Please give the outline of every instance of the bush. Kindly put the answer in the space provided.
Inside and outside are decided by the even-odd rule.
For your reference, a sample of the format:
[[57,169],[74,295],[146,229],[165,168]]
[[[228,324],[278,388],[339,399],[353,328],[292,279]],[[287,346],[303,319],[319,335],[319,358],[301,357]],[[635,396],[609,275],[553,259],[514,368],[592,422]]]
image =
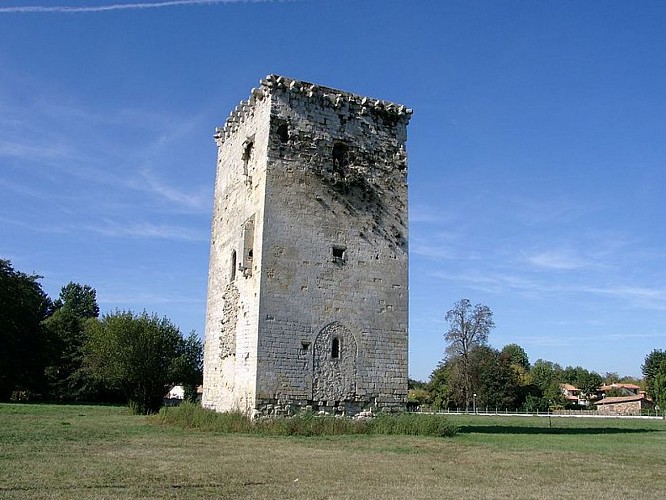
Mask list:
[[291,417],[264,417],[252,422],[245,414],[238,412],[217,413],[190,402],[183,402],[179,407],[165,407],[153,418],[161,424],[178,426],[182,428],[225,433],[238,433],[277,436],[320,436],[366,434],[387,435],[411,435],[451,437],[457,433],[458,428],[441,415],[399,414],[381,414],[373,419],[359,420],[344,417],[318,416],[310,412],[303,411]]
[[199,404],[187,401],[185,401],[176,407],[164,407],[160,410],[159,414],[154,417],[159,423],[172,425],[187,429],[193,429],[226,433],[248,433],[252,431],[252,424],[249,420],[243,413],[239,412],[217,413],[210,410],[203,409]]
[[415,435],[445,437],[452,437],[458,432],[458,428],[440,415],[428,415],[403,413],[394,415],[382,414],[368,422],[372,433],[376,434],[397,435]]

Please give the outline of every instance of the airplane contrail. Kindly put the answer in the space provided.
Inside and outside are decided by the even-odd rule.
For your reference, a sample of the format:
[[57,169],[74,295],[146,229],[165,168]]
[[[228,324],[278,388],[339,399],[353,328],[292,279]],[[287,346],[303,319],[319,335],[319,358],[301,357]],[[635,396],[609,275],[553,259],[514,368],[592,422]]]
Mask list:
[[160,8],[176,6],[193,5],[245,3],[268,3],[274,0],[165,0],[156,2],[142,2],[93,6],[30,6],[0,7],[0,14],[5,13],[84,13],[114,11],[120,10],[143,9]]

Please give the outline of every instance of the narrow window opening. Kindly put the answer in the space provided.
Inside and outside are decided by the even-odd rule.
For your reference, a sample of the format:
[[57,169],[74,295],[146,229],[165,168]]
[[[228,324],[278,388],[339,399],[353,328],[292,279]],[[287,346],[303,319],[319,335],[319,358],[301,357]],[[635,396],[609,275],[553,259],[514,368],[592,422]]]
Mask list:
[[334,246],[333,245],[332,250],[333,261],[339,263],[344,263],[346,256],[346,248],[342,246]]
[[234,281],[236,276],[236,271],[237,257],[236,250],[232,250],[231,257],[231,264],[230,281]]
[[254,215],[243,225],[243,230],[242,241],[243,245],[242,260],[242,265],[243,275],[247,277],[252,275],[253,255],[254,233]]
[[281,143],[285,144],[288,142],[289,138],[289,129],[287,124],[286,123],[282,123],[278,126],[277,130],[277,134],[279,139]]
[[344,175],[347,167],[350,163],[350,156],[349,147],[345,144],[340,142],[336,142],[333,146],[332,157],[333,163],[333,167],[334,171],[340,173],[338,174]]
[[340,357],[340,339],[336,337],[334,337],[332,341],[331,354],[331,358],[334,359],[339,359]]
[[252,162],[254,150],[254,139],[248,139],[245,143],[242,156],[243,164],[243,171],[244,175],[248,175],[249,166]]

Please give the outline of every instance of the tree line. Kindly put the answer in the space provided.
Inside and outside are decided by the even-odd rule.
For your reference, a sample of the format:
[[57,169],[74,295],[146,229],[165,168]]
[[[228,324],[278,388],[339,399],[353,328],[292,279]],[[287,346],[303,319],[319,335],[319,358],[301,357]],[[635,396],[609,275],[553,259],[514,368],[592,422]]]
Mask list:
[[10,261],[0,259],[0,401],[35,401],[127,403],[135,413],[150,413],[158,410],[169,385],[178,383],[184,385],[189,396],[194,397],[196,386],[202,382],[203,345],[194,332],[186,336],[167,318],[145,312],[117,311],[100,316],[95,289],[90,286],[71,282],[62,288],[58,298],[53,300],[43,290],[37,275],[29,275],[14,269]]
[[[662,408],[666,408],[666,351],[656,350],[647,355],[642,367],[644,379],[638,380],[628,377],[621,377],[616,373],[599,374],[579,366],[563,367],[556,363],[541,359],[531,364],[524,349],[517,344],[509,344],[498,350],[488,345],[488,338],[494,326],[493,313],[487,306],[480,304],[473,305],[469,299],[462,299],[444,316],[449,326],[444,335],[447,345],[444,358],[432,373],[428,382],[410,380],[409,398],[412,404],[427,405],[435,409],[468,409],[477,408],[500,409],[520,409],[532,412],[564,407],[568,404],[560,384],[570,384],[576,387],[583,396],[594,396],[603,384],[630,383],[645,387],[647,394]],[[605,396],[622,395],[611,390]]]

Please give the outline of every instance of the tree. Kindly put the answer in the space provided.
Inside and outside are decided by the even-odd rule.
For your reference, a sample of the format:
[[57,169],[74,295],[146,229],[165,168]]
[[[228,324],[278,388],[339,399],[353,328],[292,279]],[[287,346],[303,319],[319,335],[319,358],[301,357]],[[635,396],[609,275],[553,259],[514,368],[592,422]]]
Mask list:
[[470,359],[472,367],[472,373],[473,389],[477,395],[476,402],[478,407],[486,407],[494,409],[513,409],[519,407],[522,403],[520,399],[520,383],[518,373],[513,369],[510,357],[501,353],[495,349],[485,346],[480,346],[470,351]]
[[666,408],[666,351],[659,350],[655,349],[646,356],[642,369],[646,385],[646,392],[655,402],[661,409]]
[[451,388],[449,382],[450,378],[449,371],[449,367],[446,362],[440,362],[437,367],[432,373],[428,383],[427,388],[431,396],[431,400],[434,408],[442,409],[447,408],[452,401],[451,394]]
[[192,332],[188,338],[183,338],[178,328],[165,317],[160,319],[155,315],[149,315],[144,311],[140,316],[128,311],[118,311],[103,316],[101,320],[91,320],[86,323],[86,333],[88,338],[83,350],[85,366],[91,375],[112,387],[117,387],[123,391],[133,412],[143,414],[151,413],[159,410],[168,385],[176,383],[194,385],[201,382],[202,352],[202,344]]
[[662,409],[666,408],[666,362],[661,362],[660,368],[658,372],[655,376],[652,383],[653,389],[653,399],[658,406]]
[[591,372],[584,368],[579,366],[573,367],[567,366],[563,371],[559,381],[568,383],[573,385],[584,395],[588,397],[595,396],[599,388],[602,384],[602,378],[597,372]]
[[44,387],[44,358],[45,342],[41,322],[50,314],[52,303],[38,282],[41,277],[36,275],[27,275],[14,269],[9,261],[0,259],[0,400],[8,400],[15,391],[23,394],[40,393]]
[[488,346],[477,346],[469,351],[468,356],[469,365],[467,373],[463,369],[463,356],[450,357],[440,364],[436,370],[432,373],[429,388],[434,406],[439,408],[444,407],[469,408],[463,389],[465,377],[469,377],[472,389],[471,394],[476,394],[476,407],[501,408],[516,408],[522,404],[522,392],[518,373],[514,370],[509,357]]
[[416,379],[408,378],[408,389],[427,389],[427,387],[428,383],[423,381],[418,380]]
[[504,346],[501,352],[510,358],[511,364],[521,367],[526,371],[529,371],[530,365],[528,357],[524,349],[517,344],[513,343]]
[[99,307],[96,300],[96,290],[88,285],[82,285],[77,283],[71,282],[61,289],[59,301],[59,305],[70,312],[77,317],[85,319],[98,317],[99,313]]
[[620,377],[618,373],[616,372],[606,372],[603,376],[603,378],[604,384],[609,385],[620,382]]
[[50,357],[46,371],[49,382],[51,397],[60,400],[95,400],[98,388],[90,379],[82,369],[83,359],[82,349],[85,342],[84,324],[87,320],[98,317],[99,312],[95,288],[71,282],[61,289],[60,296],[55,303],[56,311],[43,323],[49,337]]
[[550,406],[563,405],[565,401],[562,393],[560,389],[559,384],[562,379],[563,368],[558,364],[548,361],[539,358],[532,366],[529,373],[529,382],[533,385],[540,391],[543,404]]
[[453,309],[447,312],[445,318],[449,324],[449,328],[444,337],[449,344],[446,349],[449,358],[460,358],[458,369],[462,377],[461,384],[462,397],[466,407],[470,404],[472,392],[471,367],[469,357],[471,350],[477,347],[486,345],[490,331],[494,326],[492,311],[485,305],[477,304],[473,307],[468,299],[462,299],[454,305]]

